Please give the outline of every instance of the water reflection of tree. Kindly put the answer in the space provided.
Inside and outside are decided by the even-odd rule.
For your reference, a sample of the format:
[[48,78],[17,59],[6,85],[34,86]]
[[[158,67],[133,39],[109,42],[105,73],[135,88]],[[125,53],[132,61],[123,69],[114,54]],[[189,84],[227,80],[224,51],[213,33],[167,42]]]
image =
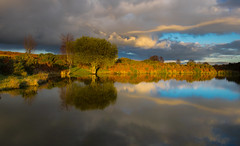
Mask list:
[[13,96],[16,96],[21,95],[21,96],[24,100],[24,102],[31,105],[34,100],[36,95],[37,95],[38,87],[34,86],[33,87],[23,88],[25,89],[20,89],[6,90],[0,91],[0,93],[9,94]]
[[28,104],[32,104],[33,100],[34,102],[35,97],[37,94],[38,88],[36,87],[28,87],[30,88],[20,90],[20,93],[24,99],[24,101]]
[[114,86],[113,82],[107,81],[103,81],[97,80],[93,78],[90,83],[88,79],[84,80],[84,82],[75,82],[71,83],[64,88],[61,88],[60,92],[60,96],[62,100],[62,107],[68,110],[69,106],[73,106],[78,109],[83,110],[81,111],[87,110],[104,109],[111,104],[114,104],[117,98],[117,91],[115,87]]
[[123,75],[111,75],[106,78],[110,78],[108,79],[118,82],[124,83],[128,83],[137,84],[141,82],[157,82],[161,80],[171,80],[173,79],[179,81],[186,81],[192,83],[190,82],[199,81],[204,81],[213,79],[215,76],[216,75],[208,74],[195,74],[191,75],[185,74],[135,74],[131,75],[125,74]]
[[226,79],[227,81],[234,82],[237,84],[240,84],[240,75],[239,74],[237,75],[233,75],[221,76],[217,76],[214,78],[219,79],[221,80]]

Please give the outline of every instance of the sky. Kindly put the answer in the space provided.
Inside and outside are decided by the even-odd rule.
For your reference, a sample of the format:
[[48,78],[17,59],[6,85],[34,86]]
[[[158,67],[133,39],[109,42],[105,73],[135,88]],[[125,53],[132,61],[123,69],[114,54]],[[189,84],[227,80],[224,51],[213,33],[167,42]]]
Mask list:
[[155,55],[161,56],[166,60],[187,60],[192,59],[196,61],[209,62],[240,62],[240,0],[142,0],[47,0],[0,0],[0,50],[24,52],[23,41],[26,35],[31,34],[35,39],[38,45],[37,49],[35,53],[45,53],[50,52],[55,53],[59,53],[60,39],[61,34],[71,33],[76,38],[84,36],[103,38],[117,45],[119,50],[118,58],[125,57],[138,60],[143,60]]

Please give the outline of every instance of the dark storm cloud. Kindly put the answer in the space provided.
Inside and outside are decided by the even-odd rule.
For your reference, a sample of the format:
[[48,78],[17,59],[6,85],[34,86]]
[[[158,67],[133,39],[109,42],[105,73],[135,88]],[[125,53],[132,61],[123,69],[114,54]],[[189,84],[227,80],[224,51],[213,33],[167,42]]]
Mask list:
[[236,50],[240,51],[240,40],[237,40],[230,43],[222,44],[220,44],[216,45],[215,47],[219,48],[223,48],[234,49],[238,49]]
[[236,26],[235,22],[228,23],[224,26],[215,26],[210,29],[205,24],[198,32],[199,24],[203,22],[207,22],[222,18],[226,16],[238,16],[239,12],[231,12],[231,15],[226,11],[219,8],[215,0],[205,0],[201,1],[195,0],[152,0],[148,1],[144,0],[123,0],[119,1],[113,0],[67,0],[69,1],[63,0],[9,0],[0,2],[0,43],[19,43],[23,41],[23,37],[27,34],[32,34],[40,44],[55,44],[59,43],[59,34],[68,32],[73,33],[76,37],[80,37],[82,35],[88,35],[98,37],[106,37],[102,33],[109,34],[116,32],[119,34],[137,30],[150,30],[156,27],[164,25],[195,26],[194,29],[196,29],[195,33],[206,32],[225,32],[230,30],[235,31],[240,31]]
[[224,7],[235,8],[239,8],[240,6],[240,1],[238,0],[220,0],[219,3],[220,6]]
[[[91,4],[88,4],[87,1],[82,0],[82,1],[73,0],[69,1],[57,0],[40,0],[42,1],[34,0],[11,0],[7,2],[0,2],[1,13],[0,20],[0,32],[1,30],[0,41],[2,43],[22,43],[23,39],[26,34],[32,34],[37,41],[42,44],[57,44],[59,41],[59,37],[61,33],[72,32],[74,33],[78,31],[81,31],[86,34],[89,29],[87,25],[82,22],[77,23],[73,22],[72,17],[79,15],[91,10]],[[76,29],[77,26],[80,29]]]
[[215,45],[213,48],[214,49],[216,53],[227,55],[240,55],[240,40],[237,40],[230,43],[222,44]]
[[[42,44],[49,45],[55,45],[59,43],[59,37],[61,33],[72,33],[78,37],[83,35],[99,36],[99,30],[98,26],[94,26],[94,19],[102,18],[110,16],[114,8],[118,6],[120,2],[112,0],[97,1],[75,0],[40,0],[9,0],[7,1],[0,1],[0,32],[1,30],[0,39],[0,43],[22,43],[24,36],[28,34],[32,34],[37,41]],[[113,14],[115,18],[119,15],[116,11]],[[112,9],[109,9],[110,6]],[[102,8],[100,7],[105,6]]]
[[[205,57],[209,56],[209,53],[212,52],[211,50],[207,49],[197,51],[193,51],[191,46],[185,46],[178,44],[173,44],[175,45],[171,45],[171,49],[149,49],[133,48],[125,47],[121,48],[120,46],[119,50],[120,54],[122,50],[122,54],[121,54],[118,56],[123,55],[123,57],[127,57],[129,58],[142,60],[143,59],[147,59],[151,56],[156,55],[161,56],[166,60],[174,60],[178,59],[183,60],[187,60],[192,59],[197,60],[202,59]],[[128,52],[136,54],[135,56],[131,56],[126,53],[126,54],[123,53]]]
[[126,57],[134,59],[142,60],[143,59],[147,59],[151,56],[156,55],[161,56],[166,60],[174,60],[178,59],[183,60],[187,60],[191,59],[196,60],[202,60],[205,58],[210,57],[213,55],[216,57],[222,55],[240,55],[240,41],[235,41],[230,43],[213,45],[203,46],[199,44],[193,43],[172,42],[171,43],[169,47],[170,48],[161,48],[145,49],[133,47],[129,47],[125,46],[119,47],[119,57]]
[[[230,6],[239,6],[239,2],[232,0],[219,2],[215,0],[126,0],[46,0],[8,0],[6,1],[0,0],[0,44],[12,44],[21,45],[25,36],[31,33],[36,40],[38,45],[58,46],[60,43],[59,35],[63,33],[71,33],[76,37],[80,37],[83,35],[104,38],[116,44],[120,47],[120,56],[124,54],[131,57],[140,58],[147,58],[152,55],[161,54],[166,58],[177,59],[191,58],[200,59],[210,53],[216,52],[218,46],[212,49],[208,48],[204,49],[198,46],[185,45],[178,43],[171,43],[171,50],[168,41],[158,43],[158,39],[163,32],[177,32],[198,35],[213,33],[222,34],[220,33],[240,32],[239,25],[240,26],[239,9],[230,10]],[[128,33],[130,32],[139,32],[137,33]],[[124,50],[122,46],[126,46]],[[220,49],[218,51],[224,51]]]

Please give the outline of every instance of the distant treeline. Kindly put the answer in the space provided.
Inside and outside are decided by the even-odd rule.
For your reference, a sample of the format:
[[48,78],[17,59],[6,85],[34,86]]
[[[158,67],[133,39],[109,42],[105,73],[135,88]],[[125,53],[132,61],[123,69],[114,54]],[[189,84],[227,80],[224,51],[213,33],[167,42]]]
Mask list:
[[240,72],[240,62],[236,63],[232,63],[220,65],[215,65],[213,66],[217,72],[222,71],[235,71]]
[[112,66],[99,71],[99,73],[105,73],[124,74],[143,74],[141,73],[148,74],[203,74],[201,73],[208,74],[216,74],[216,71],[211,65],[207,64],[202,64],[196,63],[192,61],[188,62],[187,65],[183,65],[175,63],[176,62],[168,63],[164,63],[157,61],[147,60],[141,61],[137,61],[126,58],[121,58],[116,61],[116,63]]

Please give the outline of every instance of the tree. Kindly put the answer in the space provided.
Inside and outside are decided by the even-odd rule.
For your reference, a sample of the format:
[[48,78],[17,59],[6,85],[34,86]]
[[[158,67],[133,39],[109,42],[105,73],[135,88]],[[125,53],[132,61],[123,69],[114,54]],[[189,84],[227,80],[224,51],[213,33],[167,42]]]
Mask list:
[[202,63],[205,65],[209,65],[209,63],[207,62]]
[[66,35],[62,34],[61,34],[60,38],[61,40],[61,44],[60,51],[62,55],[66,55],[66,60],[68,64],[69,68],[69,74],[73,63],[73,51],[71,43],[74,41],[74,38],[72,34],[68,33]]
[[33,35],[27,35],[24,39],[24,47],[26,51],[26,53],[31,54],[32,52],[32,50],[33,52],[37,44],[36,43],[32,36]]
[[149,58],[149,60],[154,61],[159,61],[159,57],[156,55],[152,56]]
[[159,57],[159,62],[164,63],[164,60],[162,56]]
[[175,61],[177,62],[175,63],[180,65],[181,63],[182,62],[178,59]]
[[196,64],[194,60],[192,59],[190,59],[187,63],[187,65],[195,65]]
[[112,65],[115,61],[116,57],[117,59],[118,50],[116,45],[112,44],[106,40],[105,39],[95,38],[83,36],[83,37],[80,38],[73,42],[73,47],[75,56],[76,56],[74,60],[75,60],[80,63],[87,64],[91,65],[92,70],[92,74],[98,75],[97,74],[97,72],[100,68],[101,67],[108,65]]
[[60,50],[61,54],[66,55],[67,55],[68,52],[67,47],[70,42],[74,41],[74,38],[72,34],[68,33],[65,35],[66,34],[61,34],[60,38],[61,40],[61,45]]

